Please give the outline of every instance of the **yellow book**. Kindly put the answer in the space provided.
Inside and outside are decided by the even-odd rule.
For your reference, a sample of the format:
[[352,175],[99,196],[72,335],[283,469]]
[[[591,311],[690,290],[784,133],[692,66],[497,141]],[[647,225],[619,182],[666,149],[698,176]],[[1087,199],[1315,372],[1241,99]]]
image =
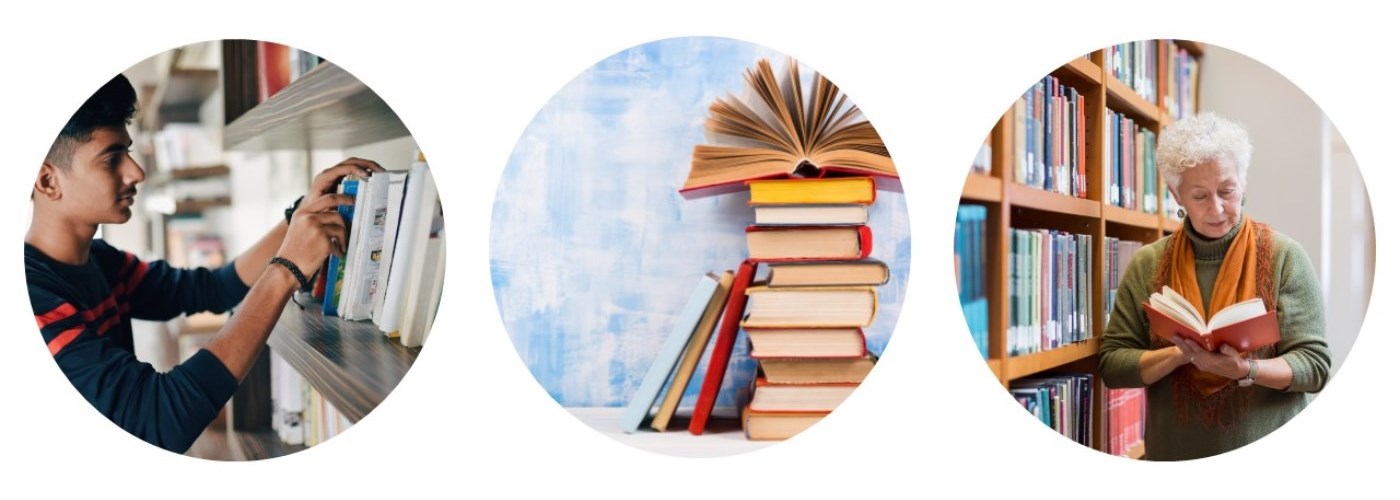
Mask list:
[[875,181],[870,177],[847,177],[775,179],[749,181],[750,205],[828,204],[872,204],[875,200]]

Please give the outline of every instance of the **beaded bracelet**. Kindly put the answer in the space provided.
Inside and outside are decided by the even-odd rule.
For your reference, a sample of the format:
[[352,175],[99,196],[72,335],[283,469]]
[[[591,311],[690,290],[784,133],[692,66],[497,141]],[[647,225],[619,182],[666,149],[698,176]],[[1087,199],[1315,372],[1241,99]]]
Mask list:
[[269,262],[269,264],[278,264],[287,268],[293,275],[298,282],[302,291],[307,291],[311,289],[312,285],[296,264],[284,258],[278,256],[272,258]]

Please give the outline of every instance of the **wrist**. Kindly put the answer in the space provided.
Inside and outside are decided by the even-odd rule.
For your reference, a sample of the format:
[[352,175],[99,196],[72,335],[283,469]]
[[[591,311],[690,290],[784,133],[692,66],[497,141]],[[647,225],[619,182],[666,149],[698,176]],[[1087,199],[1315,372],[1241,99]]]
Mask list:
[[273,276],[277,276],[279,288],[284,287],[294,290],[300,289],[305,290],[309,290],[311,285],[309,277],[294,263],[284,258],[277,256],[268,261],[268,267],[274,269]]

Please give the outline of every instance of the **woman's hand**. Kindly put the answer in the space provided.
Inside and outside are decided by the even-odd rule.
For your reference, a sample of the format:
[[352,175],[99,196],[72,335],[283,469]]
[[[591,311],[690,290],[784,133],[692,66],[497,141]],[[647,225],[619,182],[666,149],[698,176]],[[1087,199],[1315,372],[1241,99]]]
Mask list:
[[1193,341],[1179,336],[1174,336],[1171,341],[1184,353],[1188,362],[1195,365],[1198,369],[1234,380],[1242,378],[1248,374],[1248,365],[1237,350],[1228,345],[1222,345],[1219,352],[1210,352],[1202,348]]

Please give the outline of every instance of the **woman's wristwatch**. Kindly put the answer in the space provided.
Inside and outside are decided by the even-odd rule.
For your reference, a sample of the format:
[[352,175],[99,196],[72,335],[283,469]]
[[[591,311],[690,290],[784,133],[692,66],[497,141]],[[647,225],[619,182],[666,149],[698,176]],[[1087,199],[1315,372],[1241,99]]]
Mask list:
[[1242,378],[1237,381],[1238,385],[1241,387],[1248,387],[1253,385],[1258,372],[1258,365],[1257,360],[1253,358],[1247,359],[1248,369],[1247,374]]

